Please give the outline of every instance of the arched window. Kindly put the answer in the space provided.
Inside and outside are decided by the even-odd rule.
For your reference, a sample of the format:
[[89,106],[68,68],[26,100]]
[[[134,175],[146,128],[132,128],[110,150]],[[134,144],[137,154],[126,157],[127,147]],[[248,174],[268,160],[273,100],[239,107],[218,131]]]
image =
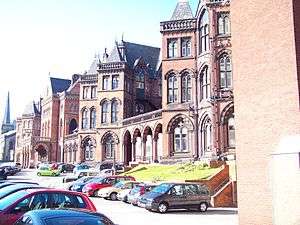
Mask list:
[[73,132],[76,131],[78,124],[77,126],[77,121],[74,119],[73,118],[70,122],[69,127],[69,134],[75,133]]
[[105,144],[105,158],[108,159],[112,159],[114,157],[115,151],[115,145],[116,145],[114,140],[112,136],[113,135],[109,135],[106,139]]
[[212,148],[212,142],[211,144],[212,137],[211,139],[212,131],[212,127],[211,122],[208,118],[204,124],[203,123],[202,132],[202,148],[205,154],[205,152],[210,152]]
[[209,17],[207,9],[206,11],[205,9],[201,16],[200,21],[200,53],[202,53],[209,50]]
[[229,14],[227,13],[223,13],[219,15],[218,22],[218,34],[221,35],[230,34],[230,21]]
[[227,129],[228,135],[228,147],[231,148],[235,148],[235,122],[233,117],[230,117],[228,120],[228,128],[227,126],[228,131]]
[[118,103],[115,99],[112,103],[111,108],[111,122],[114,123],[118,121]]
[[92,129],[96,128],[96,109],[94,108],[92,108],[90,112],[90,128]]
[[86,139],[83,144],[85,152],[85,159],[86,161],[90,161],[94,160],[95,154],[94,155],[95,147],[92,140],[90,139]]
[[188,129],[185,127],[178,124],[174,131],[174,152],[180,153],[181,152],[187,152],[188,150]]
[[88,129],[88,110],[86,109],[85,108],[82,112],[82,129]]
[[232,68],[231,61],[230,57],[226,54],[223,54],[220,59],[219,61],[220,79],[220,87],[223,88],[231,88],[232,86]]
[[191,83],[191,76],[188,74],[184,74],[182,77],[182,102],[187,102],[191,101],[191,88],[192,90]]
[[181,42],[181,53],[182,57],[192,56],[191,55],[191,39],[189,38],[183,38]]
[[108,121],[109,113],[109,103],[110,102],[106,101],[102,104],[102,108],[101,113],[102,114],[101,118],[101,122],[104,124],[110,122]]
[[210,96],[210,76],[208,71],[208,67],[206,67],[202,70],[200,80],[200,100],[208,99]]
[[177,39],[171,39],[169,40],[168,41],[168,58],[173,58],[178,57],[178,48]]
[[177,102],[178,96],[178,81],[176,76],[174,75],[170,75],[168,78],[168,103],[172,103]]

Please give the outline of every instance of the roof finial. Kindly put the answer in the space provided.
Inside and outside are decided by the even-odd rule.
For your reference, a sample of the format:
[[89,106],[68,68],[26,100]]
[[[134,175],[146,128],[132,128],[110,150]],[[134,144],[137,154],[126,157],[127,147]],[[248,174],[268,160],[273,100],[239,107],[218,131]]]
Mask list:
[[122,37],[121,41],[124,42],[124,32],[122,33]]

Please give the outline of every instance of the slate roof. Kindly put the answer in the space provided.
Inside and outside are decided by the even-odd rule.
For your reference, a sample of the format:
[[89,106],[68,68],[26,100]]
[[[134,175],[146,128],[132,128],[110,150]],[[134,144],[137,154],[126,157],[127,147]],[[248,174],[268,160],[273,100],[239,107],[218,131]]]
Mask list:
[[192,10],[188,1],[186,0],[180,0],[177,4],[176,8],[175,9],[171,18],[171,20],[178,20],[189,19],[194,18]]
[[98,69],[98,65],[100,61],[99,58],[95,58],[92,63],[88,71],[87,70],[87,75],[93,75],[98,74],[97,69]]
[[25,107],[24,111],[22,115],[27,116],[33,116],[41,113],[39,111],[37,105],[33,100],[32,102],[28,103]]
[[[149,64],[150,68],[149,74],[153,76],[154,76],[156,71],[157,65],[159,63],[160,59],[160,48],[144,45],[133,43],[123,41],[119,44],[117,43],[109,56],[107,60],[107,63],[118,62],[126,62],[128,66],[132,69],[134,69],[136,61],[142,59],[146,63],[144,64]],[[121,50],[120,50],[124,45],[125,51],[125,57],[123,58],[122,59]]]
[[71,84],[71,80],[56,78],[50,77],[50,81],[52,92],[52,94],[56,94],[64,91],[68,89]]

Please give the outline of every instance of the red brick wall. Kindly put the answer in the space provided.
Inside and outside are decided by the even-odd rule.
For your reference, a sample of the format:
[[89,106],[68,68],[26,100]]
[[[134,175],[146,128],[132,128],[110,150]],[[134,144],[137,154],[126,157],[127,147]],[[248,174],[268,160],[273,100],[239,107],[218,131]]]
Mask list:
[[277,149],[280,141],[287,136],[298,134],[300,125],[299,116],[299,100],[298,81],[295,49],[292,0],[254,0],[250,1],[232,1],[231,5],[232,33],[232,43],[235,107],[237,150],[237,177],[238,191],[239,225],[264,225],[273,224],[271,169],[271,154]]
[[212,203],[214,207],[236,207],[233,200],[234,184],[233,182],[229,182],[231,183],[227,183],[227,185],[218,193],[213,197],[213,203]]

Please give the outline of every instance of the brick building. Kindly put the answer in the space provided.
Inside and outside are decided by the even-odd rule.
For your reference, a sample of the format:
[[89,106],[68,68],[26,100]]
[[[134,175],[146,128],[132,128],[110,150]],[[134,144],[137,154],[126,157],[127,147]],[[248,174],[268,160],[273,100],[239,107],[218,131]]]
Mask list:
[[75,76],[74,81],[51,78],[49,88],[41,103],[41,125],[40,140],[36,142],[34,150],[45,156],[44,160],[53,161],[80,162],[84,161],[92,163],[107,160],[115,160],[126,164],[142,162],[152,162],[204,160],[208,161],[221,157],[235,160],[235,129],[233,99],[230,18],[230,3],[222,1],[200,1],[195,15],[187,1],[179,1],[170,19],[161,23],[162,47],[158,48],[124,41],[116,42],[111,52],[104,51],[102,58],[97,57],[86,74]]

